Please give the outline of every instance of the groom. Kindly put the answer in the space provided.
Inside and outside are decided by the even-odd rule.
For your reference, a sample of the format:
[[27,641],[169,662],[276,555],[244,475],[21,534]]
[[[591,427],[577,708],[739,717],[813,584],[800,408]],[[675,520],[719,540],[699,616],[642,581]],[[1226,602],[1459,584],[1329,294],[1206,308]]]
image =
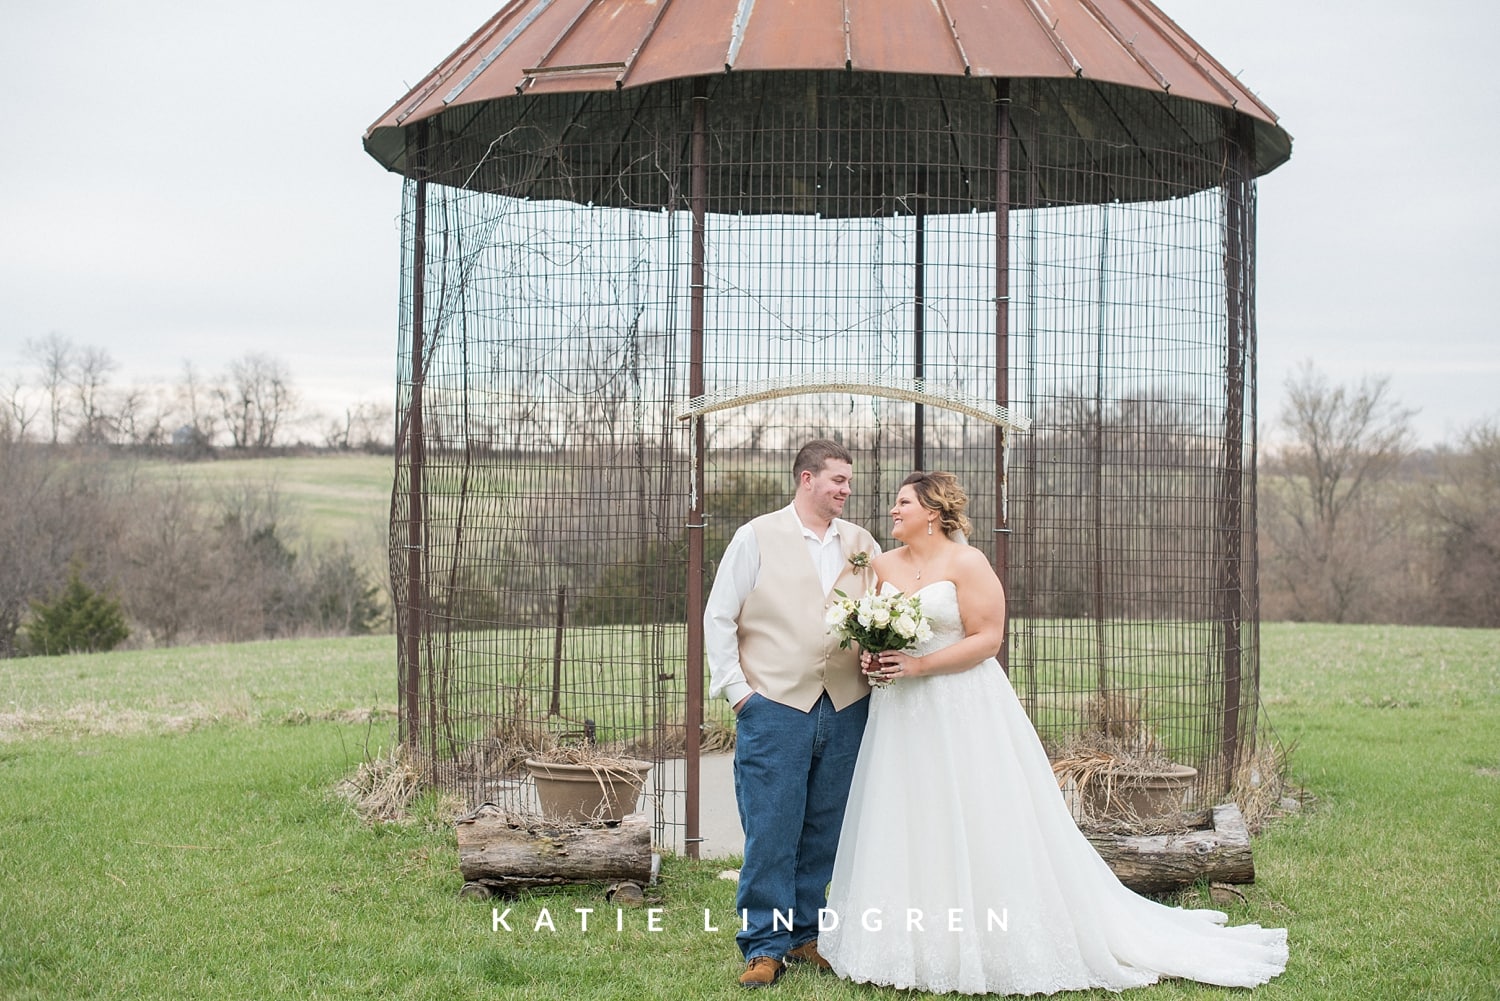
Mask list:
[[706,649],[711,675],[710,696],[724,695],[736,711],[735,785],[745,847],[736,905],[743,917],[737,940],[747,964],[738,981],[743,987],[769,987],[783,974],[785,959],[828,965],[816,950],[818,911],[824,906],[850,783],[868,711],[869,688],[859,669],[855,650],[839,650],[839,639],[829,633],[824,619],[838,589],[855,598],[865,592],[869,560],[880,551],[870,533],[838,517],[851,491],[852,457],[842,445],[819,438],[801,447],[793,466],[797,489],[791,505],[753,520],[736,531],[721,560],[705,610]]

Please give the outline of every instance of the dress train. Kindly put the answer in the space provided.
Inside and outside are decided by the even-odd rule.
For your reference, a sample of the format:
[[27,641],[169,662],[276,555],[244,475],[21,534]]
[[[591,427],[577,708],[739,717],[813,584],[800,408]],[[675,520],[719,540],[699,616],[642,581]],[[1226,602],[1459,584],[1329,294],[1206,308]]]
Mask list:
[[[1123,886],[1078,829],[1059,790],[1044,750],[999,663],[992,658],[966,672],[902,680],[875,690],[845,815],[819,949],[839,975],[852,980],[936,992],[1027,994],[1091,988],[1123,989],[1149,984],[1166,975],[1224,986],[1255,986],[1281,973],[1287,961],[1286,931],[1251,925],[1225,927],[1224,912],[1169,907],[1136,894]],[[935,635],[915,651],[920,656],[963,638],[953,583],[939,580],[918,591]]]

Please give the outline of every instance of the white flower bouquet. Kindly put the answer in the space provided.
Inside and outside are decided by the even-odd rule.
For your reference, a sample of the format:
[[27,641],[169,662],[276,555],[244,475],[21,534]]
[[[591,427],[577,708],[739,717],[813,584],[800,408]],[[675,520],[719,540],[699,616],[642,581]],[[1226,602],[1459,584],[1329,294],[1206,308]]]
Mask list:
[[[864,651],[875,654],[889,650],[904,650],[931,637],[931,627],[921,610],[920,599],[897,591],[867,594],[857,600],[840,591],[835,590],[838,600],[829,608],[826,618],[829,631],[841,637],[840,648],[847,648],[854,642]],[[866,675],[870,685],[889,684]]]

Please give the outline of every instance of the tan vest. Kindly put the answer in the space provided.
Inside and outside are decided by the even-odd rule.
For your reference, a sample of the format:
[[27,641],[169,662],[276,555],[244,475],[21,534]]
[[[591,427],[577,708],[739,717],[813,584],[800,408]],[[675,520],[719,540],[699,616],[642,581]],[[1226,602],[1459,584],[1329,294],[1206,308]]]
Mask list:
[[[738,620],[739,661],[750,685],[768,699],[809,712],[825,690],[838,711],[870,694],[868,684],[859,670],[855,650],[840,650],[838,637],[828,631],[824,616],[838,596],[831,591],[824,593],[797,518],[790,509],[782,509],[751,521],[761,561],[756,584],[744,601]],[[846,563],[833,588],[855,598],[863,595],[873,571],[857,569],[846,560],[856,552],[875,553],[874,540],[867,531],[839,518],[839,539]]]

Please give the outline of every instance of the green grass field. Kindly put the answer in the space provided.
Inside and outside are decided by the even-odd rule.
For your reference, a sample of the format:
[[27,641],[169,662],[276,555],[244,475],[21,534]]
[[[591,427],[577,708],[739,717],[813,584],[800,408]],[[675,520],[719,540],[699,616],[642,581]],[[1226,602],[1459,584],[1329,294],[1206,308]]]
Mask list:
[[[452,831],[429,800],[412,824],[367,826],[332,792],[337,781],[392,739],[394,640],[375,638],[293,641],[0,662],[0,997],[21,999],[136,998],[740,998],[732,924],[733,886],[714,877],[724,863],[668,859],[647,903],[662,910],[657,932],[643,911],[614,912],[598,888],[530,895],[510,903],[509,930],[494,930],[490,904],[461,900]],[[1500,996],[1500,857],[1500,632],[1439,629],[1269,625],[1264,628],[1263,698],[1314,806],[1275,823],[1255,841],[1258,880],[1231,909],[1233,920],[1289,927],[1293,957],[1287,973],[1254,994],[1264,999],[1489,998]],[[797,968],[773,990],[781,997],[872,1000],[895,995]],[[1243,993],[1169,982],[1133,996],[1166,999],[1229,998]],[[581,931],[576,908],[595,908],[589,931]],[[557,930],[536,929],[545,907]],[[719,931],[704,931],[705,907]]]
[[142,462],[140,470],[148,480],[179,476],[210,491],[229,489],[242,484],[274,484],[280,499],[286,503],[294,527],[313,543],[346,542],[360,550],[370,545],[385,546],[395,465],[394,457],[353,453],[235,459],[188,463],[157,461]]

